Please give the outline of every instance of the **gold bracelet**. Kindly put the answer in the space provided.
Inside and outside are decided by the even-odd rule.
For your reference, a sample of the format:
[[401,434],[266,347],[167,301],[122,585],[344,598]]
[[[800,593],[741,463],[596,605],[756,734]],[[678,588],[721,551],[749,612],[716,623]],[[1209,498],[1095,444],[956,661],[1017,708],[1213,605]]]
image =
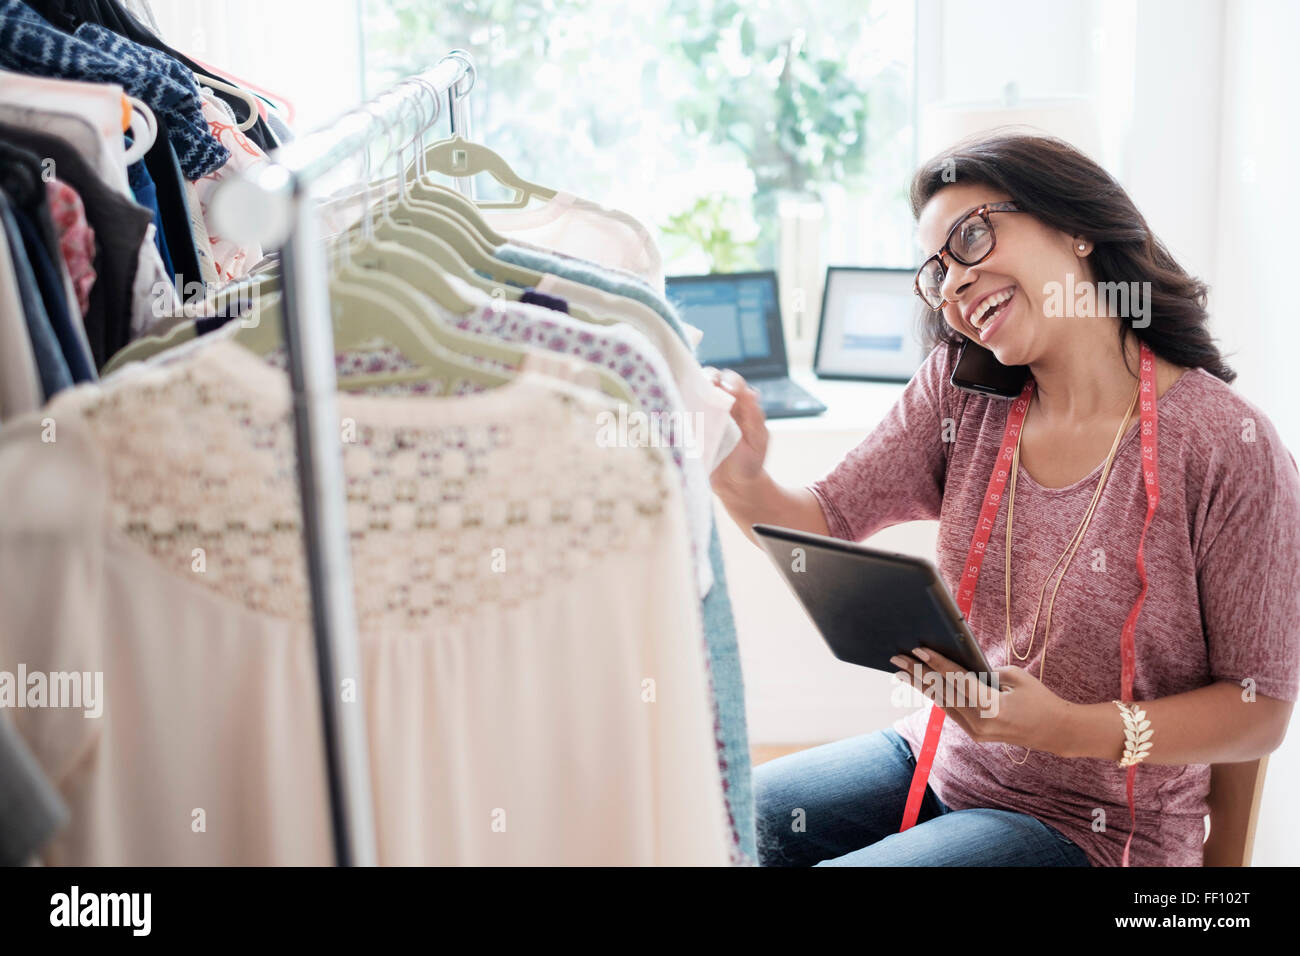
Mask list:
[[1134,704],[1127,704],[1115,699],[1114,702],[1121,712],[1125,728],[1125,751],[1119,763],[1120,768],[1135,766],[1150,755],[1152,744],[1151,739],[1153,732],[1150,728],[1150,721],[1146,719],[1146,712]]

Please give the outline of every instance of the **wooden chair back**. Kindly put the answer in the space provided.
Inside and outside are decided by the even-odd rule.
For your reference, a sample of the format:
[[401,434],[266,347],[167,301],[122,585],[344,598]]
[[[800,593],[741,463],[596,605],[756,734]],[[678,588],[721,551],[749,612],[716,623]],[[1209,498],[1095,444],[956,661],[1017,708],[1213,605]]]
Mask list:
[[1267,756],[1258,760],[1241,763],[1211,765],[1211,783],[1208,801],[1210,809],[1210,833],[1204,845],[1204,866],[1220,866],[1243,867],[1251,864],[1256,827],[1268,760]]

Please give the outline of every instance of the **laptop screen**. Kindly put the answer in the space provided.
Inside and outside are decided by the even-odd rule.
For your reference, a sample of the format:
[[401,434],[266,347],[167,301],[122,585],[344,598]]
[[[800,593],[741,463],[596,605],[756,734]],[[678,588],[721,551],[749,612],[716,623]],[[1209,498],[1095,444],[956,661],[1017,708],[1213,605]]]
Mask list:
[[668,296],[678,308],[684,321],[700,329],[704,335],[696,351],[700,364],[732,368],[743,373],[746,368],[785,372],[785,357],[775,272],[761,272],[726,275],[668,277],[666,281]]

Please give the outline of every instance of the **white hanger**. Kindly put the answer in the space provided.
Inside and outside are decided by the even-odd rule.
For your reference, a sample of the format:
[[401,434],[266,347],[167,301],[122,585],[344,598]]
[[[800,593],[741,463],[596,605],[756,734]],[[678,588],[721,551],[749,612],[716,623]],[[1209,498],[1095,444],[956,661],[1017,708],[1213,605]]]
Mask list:
[[257,99],[253,94],[240,88],[197,72],[192,74],[197,82],[214,90],[222,91],[238,98],[247,104],[249,111],[249,117],[236,125],[238,130],[244,131],[255,125],[261,115]]
[[143,158],[156,141],[157,133],[157,120],[149,106],[135,97],[127,96],[125,98],[130,104],[132,110],[129,128],[132,135],[132,147],[124,153],[125,164],[129,166]]
[[517,192],[513,199],[501,201],[477,201],[478,207],[488,209],[512,209],[525,207],[533,197],[548,201],[556,196],[557,190],[525,180],[517,174],[501,156],[484,145],[466,140],[458,132],[451,137],[432,144],[424,153],[424,163],[428,168],[451,177],[471,177],[485,171],[499,183]]

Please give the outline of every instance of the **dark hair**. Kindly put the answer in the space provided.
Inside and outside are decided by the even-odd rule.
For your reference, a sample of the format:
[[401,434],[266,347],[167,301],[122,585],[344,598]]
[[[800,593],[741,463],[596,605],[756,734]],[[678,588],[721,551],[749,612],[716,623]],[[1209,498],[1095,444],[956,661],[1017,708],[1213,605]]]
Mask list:
[[[1208,332],[1207,284],[1187,273],[1150,229],[1128,194],[1103,168],[1067,142],[1046,135],[1009,131],[1004,127],[961,141],[922,164],[911,180],[910,199],[914,219],[940,190],[953,183],[982,184],[1007,193],[1023,211],[1060,232],[1085,237],[1095,245],[1089,258],[1096,282],[1151,283],[1150,322],[1144,329],[1131,328],[1131,323],[1119,321],[1121,351],[1131,332],[1163,358],[1180,366],[1200,367],[1229,384],[1236,378]],[[965,338],[945,322],[942,311],[923,307],[921,322],[927,352],[942,342],[961,343]]]

